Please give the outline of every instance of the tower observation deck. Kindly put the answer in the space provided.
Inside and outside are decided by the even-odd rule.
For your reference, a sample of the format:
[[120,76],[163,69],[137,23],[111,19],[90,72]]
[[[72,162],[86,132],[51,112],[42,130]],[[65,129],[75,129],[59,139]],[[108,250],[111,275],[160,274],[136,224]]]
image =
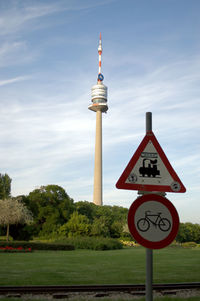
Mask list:
[[93,202],[97,205],[101,205],[103,204],[102,195],[102,112],[107,112],[108,108],[107,103],[107,88],[103,83],[104,76],[101,72],[101,64],[102,46],[101,35],[100,33],[99,45],[98,49],[99,59],[99,70],[97,80],[97,84],[91,87],[91,98],[92,104],[90,104],[88,108],[92,111],[96,112],[96,129],[95,152],[95,156],[94,177],[94,183]]

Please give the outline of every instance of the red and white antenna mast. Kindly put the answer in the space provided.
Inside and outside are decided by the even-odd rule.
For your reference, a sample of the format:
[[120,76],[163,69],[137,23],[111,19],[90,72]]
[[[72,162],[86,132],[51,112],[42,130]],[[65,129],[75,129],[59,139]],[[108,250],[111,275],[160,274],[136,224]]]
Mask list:
[[100,33],[98,49],[99,59],[99,68],[98,73],[97,84],[92,87],[92,94],[91,92],[92,103],[89,107],[89,109],[95,112],[98,110],[102,111],[100,112],[105,112],[108,110],[107,101],[107,88],[103,83],[104,77],[102,73],[101,72],[102,62],[101,64],[102,52],[102,44],[101,33]]

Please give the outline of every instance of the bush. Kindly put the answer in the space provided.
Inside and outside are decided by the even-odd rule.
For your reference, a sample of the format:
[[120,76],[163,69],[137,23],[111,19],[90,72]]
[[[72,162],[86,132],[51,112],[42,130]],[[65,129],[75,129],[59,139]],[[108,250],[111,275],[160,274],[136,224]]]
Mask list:
[[188,248],[193,248],[197,247],[197,243],[193,242],[187,242],[180,244],[183,246],[181,247]]
[[64,241],[75,246],[76,249],[82,249],[101,250],[107,250],[122,249],[123,247],[122,243],[119,241],[115,239],[110,238],[98,237],[99,238],[93,237],[70,237],[72,238],[68,238]]
[[30,248],[33,250],[74,250],[74,246],[66,243],[63,244],[59,243],[47,243],[35,242],[17,241],[8,242],[0,241],[0,247],[4,247],[8,246],[9,247],[16,248],[21,247],[25,249]]
[[140,245],[134,242],[135,241],[125,240],[121,239],[120,241],[124,246],[129,247],[139,247]]
[[75,211],[71,216],[68,222],[61,226],[58,232],[59,232],[59,235],[69,237],[73,237],[82,236],[86,235],[86,236],[90,233],[90,229],[91,225],[90,226],[89,220],[85,215],[77,214],[79,213]]

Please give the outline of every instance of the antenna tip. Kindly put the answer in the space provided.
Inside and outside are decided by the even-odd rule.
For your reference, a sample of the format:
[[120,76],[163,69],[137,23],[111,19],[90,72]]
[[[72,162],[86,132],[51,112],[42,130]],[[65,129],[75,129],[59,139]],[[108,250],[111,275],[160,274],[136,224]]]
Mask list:
[[101,31],[100,33],[100,41],[101,39]]

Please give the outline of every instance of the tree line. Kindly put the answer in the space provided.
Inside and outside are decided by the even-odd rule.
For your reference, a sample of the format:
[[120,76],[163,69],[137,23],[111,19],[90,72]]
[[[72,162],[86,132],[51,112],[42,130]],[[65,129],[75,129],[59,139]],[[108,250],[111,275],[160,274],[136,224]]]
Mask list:
[[[128,209],[120,206],[98,206],[92,203],[85,201],[75,202],[60,185],[52,185],[42,186],[34,190],[27,195],[23,195],[13,198],[11,196],[11,180],[9,176],[0,174],[0,230],[1,236],[9,233],[16,240],[30,240],[36,237],[57,239],[61,238],[79,236],[89,236],[119,238],[131,239],[127,225],[127,219]],[[181,223],[176,240],[181,243],[191,241],[200,243],[200,224]]]
[[115,206],[96,206],[95,204],[84,201],[75,203],[73,199],[69,197],[69,196],[63,188],[57,185],[46,185],[34,190],[35,191],[30,192],[28,196],[22,196],[22,201],[33,214],[33,224],[24,226],[23,230],[25,237],[28,233],[31,236],[48,237],[52,236],[59,237],[84,236],[93,236],[120,237],[123,230],[123,227],[126,222],[127,210],[126,208]]

